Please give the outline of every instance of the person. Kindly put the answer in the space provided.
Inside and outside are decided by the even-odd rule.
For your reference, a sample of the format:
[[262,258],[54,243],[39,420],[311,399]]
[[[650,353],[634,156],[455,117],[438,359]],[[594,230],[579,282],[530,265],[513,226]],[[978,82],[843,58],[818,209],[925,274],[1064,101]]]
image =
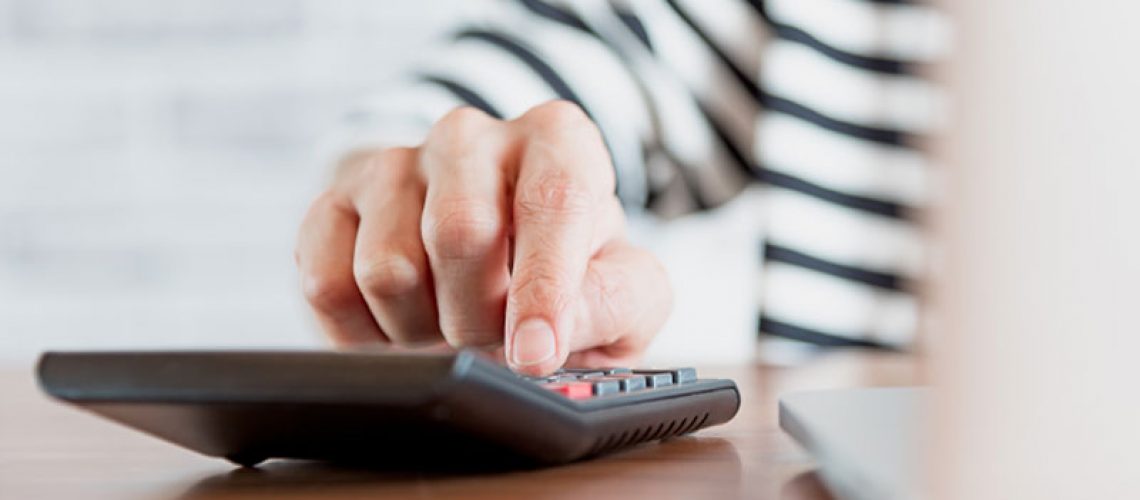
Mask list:
[[481,16],[455,33],[447,47],[424,58],[407,85],[375,94],[346,117],[334,181],[313,203],[301,226],[297,255],[303,291],[324,331],[341,345],[385,341],[404,345],[445,341],[452,346],[501,346],[508,365],[524,374],[546,374],[564,365],[634,365],[672,308],[670,282],[654,255],[630,243],[625,227],[626,211],[646,211],[664,218],[720,206],[755,182],[765,210],[758,333],[770,342],[823,346],[903,347],[912,341],[918,320],[913,285],[922,270],[922,244],[916,218],[930,197],[926,181],[932,166],[913,146],[930,135],[940,120],[937,92],[921,74],[948,48],[948,36],[937,10],[910,0],[582,0],[516,0],[485,5]]

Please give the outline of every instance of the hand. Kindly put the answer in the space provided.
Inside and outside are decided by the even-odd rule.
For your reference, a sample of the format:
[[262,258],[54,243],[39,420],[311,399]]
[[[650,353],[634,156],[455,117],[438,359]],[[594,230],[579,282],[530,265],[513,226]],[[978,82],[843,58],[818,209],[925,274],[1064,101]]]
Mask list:
[[535,375],[548,373],[568,362],[574,366],[634,365],[669,313],[672,297],[668,281],[656,258],[625,240],[624,213],[614,193],[614,172],[599,131],[576,105],[556,100],[536,107],[513,121],[499,121],[473,108],[458,108],[440,119],[421,146],[366,152],[346,160],[331,187],[314,202],[302,224],[296,255],[304,292],[326,334],[340,345],[384,341],[407,345],[443,340],[452,346],[503,346],[507,362],[518,371]]

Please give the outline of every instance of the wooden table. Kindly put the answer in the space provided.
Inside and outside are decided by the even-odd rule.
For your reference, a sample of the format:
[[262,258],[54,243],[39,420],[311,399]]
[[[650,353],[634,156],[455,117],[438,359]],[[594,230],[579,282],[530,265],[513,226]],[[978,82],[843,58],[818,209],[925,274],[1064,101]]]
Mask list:
[[601,498],[702,498],[829,499],[817,481],[812,460],[777,428],[777,397],[786,391],[859,386],[908,385],[921,381],[913,357],[882,353],[836,353],[795,368],[755,367],[711,367],[700,370],[702,376],[735,378],[741,389],[743,402],[739,414],[728,424],[669,441],[644,445],[594,460],[548,469],[487,474],[417,473],[346,469],[305,462],[272,461],[257,470],[237,470],[225,461],[206,458],[47,400],[35,387],[30,368],[0,370],[0,499],[111,499],[328,498],[564,498],[577,500]]

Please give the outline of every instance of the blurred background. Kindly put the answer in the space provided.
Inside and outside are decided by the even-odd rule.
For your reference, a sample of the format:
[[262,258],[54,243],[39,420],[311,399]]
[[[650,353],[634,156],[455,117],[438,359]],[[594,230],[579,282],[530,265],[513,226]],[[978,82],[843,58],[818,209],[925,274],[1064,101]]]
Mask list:
[[363,0],[100,0],[0,0],[0,362],[28,360],[44,348],[188,345],[312,345],[317,338],[296,288],[291,251],[299,218],[325,178],[327,167],[318,163],[315,145],[354,99],[392,77],[463,11],[456,0],[417,3]]
[[[324,184],[329,170],[318,146],[352,102],[388,83],[479,3],[450,0],[411,3],[392,0],[99,0],[0,0],[0,363],[27,363],[48,348],[312,346],[322,342],[297,289],[292,253],[297,224],[308,204]],[[715,213],[671,223],[667,231],[654,230],[652,220],[634,224],[635,232],[663,258],[677,287],[677,311],[651,352],[649,360],[730,361],[750,358],[755,350],[754,286],[755,250],[756,209],[742,200]],[[707,341],[696,346],[690,340],[695,333]]]

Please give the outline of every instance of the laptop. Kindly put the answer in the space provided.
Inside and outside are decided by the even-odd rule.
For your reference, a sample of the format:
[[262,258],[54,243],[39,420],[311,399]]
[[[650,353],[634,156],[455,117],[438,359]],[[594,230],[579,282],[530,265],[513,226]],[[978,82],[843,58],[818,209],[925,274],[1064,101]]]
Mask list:
[[779,425],[818,460],[820,476],[831,492],[842,500],[897,500],[920,498],[922,490],[921,470],[924,433],[921,429],[927,388],[863,388],[792,393],[781,397],[779,407]]

